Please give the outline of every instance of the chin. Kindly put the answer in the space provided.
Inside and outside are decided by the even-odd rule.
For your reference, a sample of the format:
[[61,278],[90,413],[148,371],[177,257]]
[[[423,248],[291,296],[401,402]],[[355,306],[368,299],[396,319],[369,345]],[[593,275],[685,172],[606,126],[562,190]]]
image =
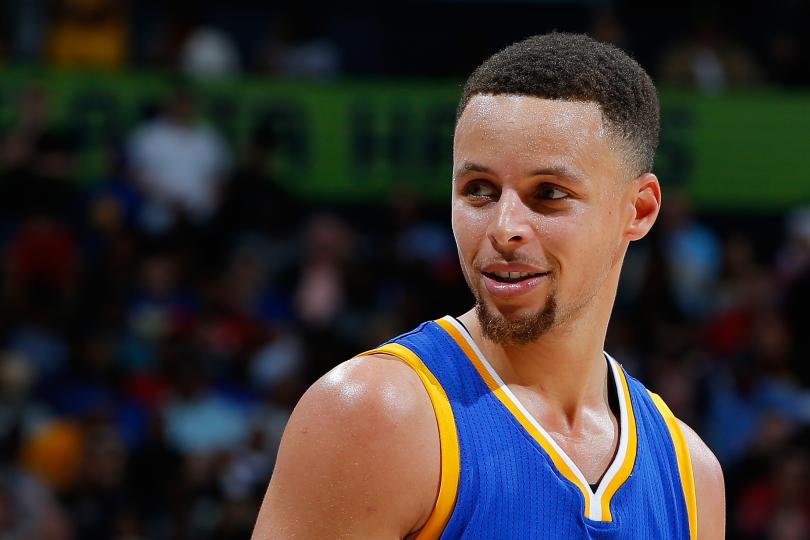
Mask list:
[[549,300],[549,293],[542,291],[532,291],[532,293],[510,298],[494,298],[484,289],[480,290],[474,295],[478,304],[485,304],[486,310],[494,314],[498,314],[507,319],[519,318],[534,315],[545,310]]
[[476,302],[476,314],[484,337],[496,343],[503,344],[525,344],[535,341],[553,327],[556,319],[557,306],[555,297],[551,296],[544,303],[530,307],[510,305],[494,305],[490,302],[479,298]]

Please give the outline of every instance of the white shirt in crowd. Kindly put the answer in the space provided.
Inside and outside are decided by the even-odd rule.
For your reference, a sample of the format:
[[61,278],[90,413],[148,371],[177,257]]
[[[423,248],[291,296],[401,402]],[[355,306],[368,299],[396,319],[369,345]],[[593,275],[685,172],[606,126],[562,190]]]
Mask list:
[[136,130],[129,142],[128,155],[130,164],[150,204],[162,207],[163,211],[178,208],[186,212],[191,219],[200,222],[207,220],[216,210],[220,186],[229,165],[229,152],[223,140],[213,128],[200,123],[184,125],[160,117]]

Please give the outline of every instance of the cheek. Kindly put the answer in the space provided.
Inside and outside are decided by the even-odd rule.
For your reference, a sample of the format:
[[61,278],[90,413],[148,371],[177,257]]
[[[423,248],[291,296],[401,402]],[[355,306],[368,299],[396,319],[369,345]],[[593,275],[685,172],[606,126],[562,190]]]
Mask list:
[[486,213],[480,209],[470,207],[461,203],[454,203],[452,210],[452,226],[453,232],[458,248],[463,259],[470,260],[474,257],[481,244],[482,240],[486,237],[487,223]]
[[554,252],[566,253],[571,251],[579,240],[579,236],[582,232],[582,227],[583,219],[580,213],[569,212],[564,214],[554,215],[536,216],[533,227],[538,237],[541,241],[545,249]]
[[604,218],[582,209],[582,211],[558,217],[547,216],[537,223],[536,227],[547,255],[556,259],[561,268],[563,275],[580,275],[601,267],[600,263],[602,259],[609,259],[615,242],[613,238],[613,224],[605,222]]

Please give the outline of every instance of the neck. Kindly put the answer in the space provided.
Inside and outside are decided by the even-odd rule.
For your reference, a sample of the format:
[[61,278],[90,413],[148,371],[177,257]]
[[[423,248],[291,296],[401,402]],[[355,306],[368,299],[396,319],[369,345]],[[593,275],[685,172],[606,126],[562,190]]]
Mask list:
[[615,296],[616,286],[604,288],[588,305],[566,320],[557,324],[535,341],[527,344],[495,343],[484,337],[474,308],[460,317],[479,347],[506,384],[531,389],[544,403],[570,426],[577,424],[585,411],[607,407],[606,379],[608,366],[604,354],[604,345],[607,327]]

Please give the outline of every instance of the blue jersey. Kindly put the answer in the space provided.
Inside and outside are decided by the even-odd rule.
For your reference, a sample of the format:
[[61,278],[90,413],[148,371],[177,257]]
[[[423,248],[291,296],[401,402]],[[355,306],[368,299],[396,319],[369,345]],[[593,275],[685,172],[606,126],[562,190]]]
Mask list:
[[696,516],[694,486],[688,449],[676,420],[662,400],[626,373],[616,361],[606,355],[618,397],[620,433],[617,453],[595,490],[591,487],[578,467],[530,414],[493,369],[462,325],[450,316],[427,323],[365,354],[382,353],[393,355],[410,364],[425,385],[436,413],[441,445],[441,479],[435,508],[417,538],[466,539],[696,539]]

